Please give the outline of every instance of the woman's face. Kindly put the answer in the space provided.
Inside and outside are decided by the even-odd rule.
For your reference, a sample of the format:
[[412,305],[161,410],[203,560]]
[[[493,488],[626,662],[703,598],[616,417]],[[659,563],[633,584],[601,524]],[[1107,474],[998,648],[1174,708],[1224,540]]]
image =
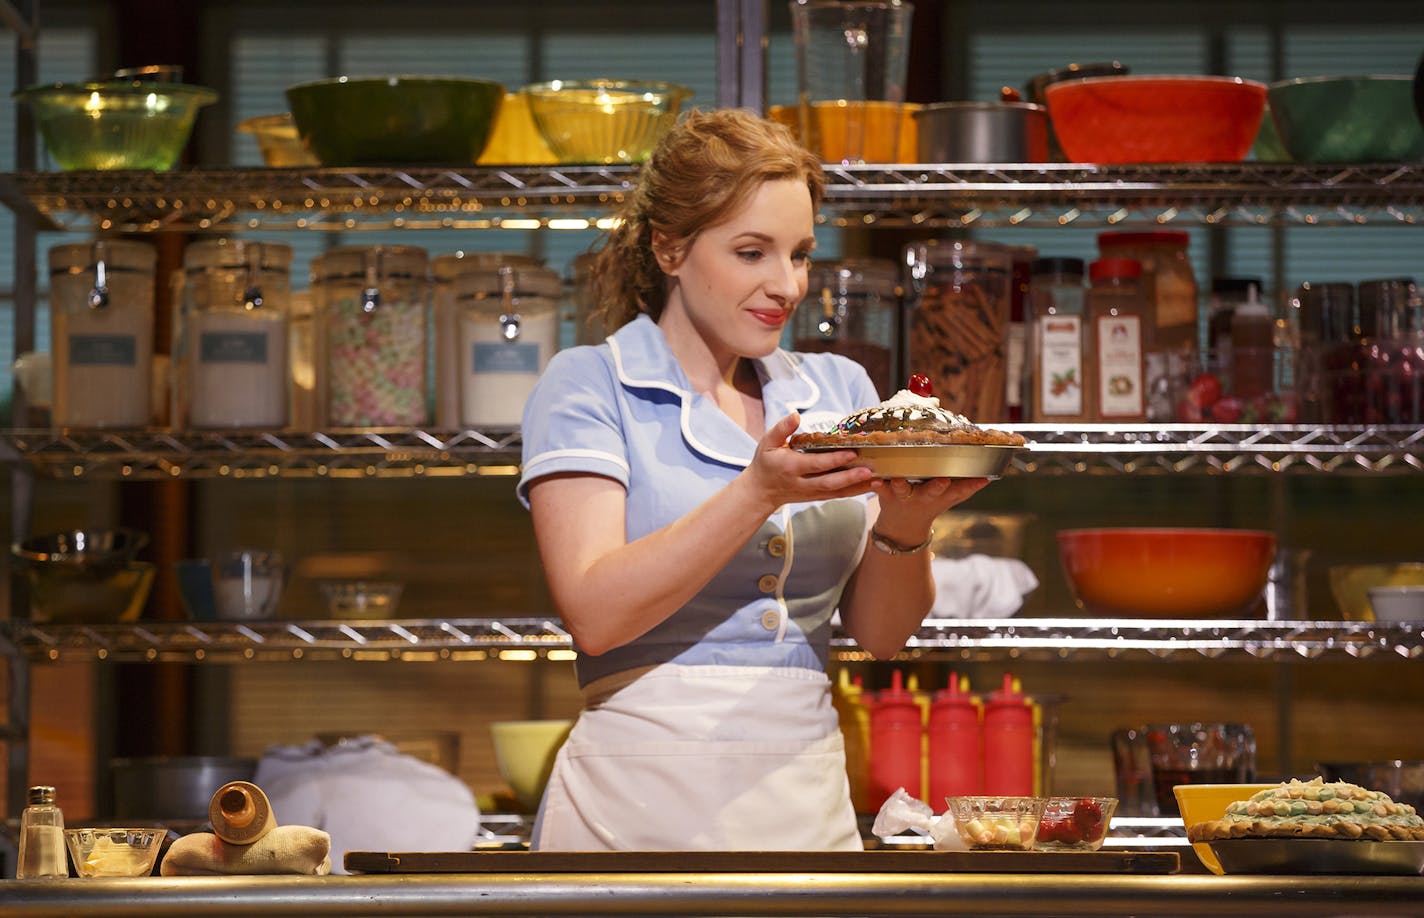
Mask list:
[[682,311],[715,355],[761,358],[778,346],[783,328],[806,293],[811,252],[814,247],[814,215],[809,191],[804,181],[785,179],[764,182],[728,220],[699,232],[680,261],[662,260],[665,273],[676,279],[666,309]]

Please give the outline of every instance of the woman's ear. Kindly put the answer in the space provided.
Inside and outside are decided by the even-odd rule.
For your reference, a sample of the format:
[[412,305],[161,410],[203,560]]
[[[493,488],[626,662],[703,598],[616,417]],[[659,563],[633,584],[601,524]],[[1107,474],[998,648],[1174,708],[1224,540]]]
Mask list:
[[651,235],[651,247],[658,265],[666,275],[674,275],[681,262],[681,255],[680,246],[673,243],[666,233],[654,229]]

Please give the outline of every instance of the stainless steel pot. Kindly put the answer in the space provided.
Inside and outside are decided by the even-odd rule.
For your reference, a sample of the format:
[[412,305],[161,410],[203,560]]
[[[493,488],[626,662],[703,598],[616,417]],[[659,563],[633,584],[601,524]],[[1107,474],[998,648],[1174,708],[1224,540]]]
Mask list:
[[919,163],[1033,163],[1048,161],[1048,116],[1045,106],[1020,102],[947,102],[926,105],[916,112]]
[[207,820],[210,801],[214,793],[228,781],[254,779],[256,759],[235,757],[192,756],[188,757],[144,757],[111,759],[110,764],[114,794],[114,817],[118,819],[163,820]]

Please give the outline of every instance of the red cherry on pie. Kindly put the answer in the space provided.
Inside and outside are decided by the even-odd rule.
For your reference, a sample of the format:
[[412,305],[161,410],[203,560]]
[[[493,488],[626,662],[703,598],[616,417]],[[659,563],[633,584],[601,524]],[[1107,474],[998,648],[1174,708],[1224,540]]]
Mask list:
[[932,395],[932,389],[930,379],[924,374],[917,373],[910,375],[908,383],[908,387],[911,392],[916,395],[927,398]]

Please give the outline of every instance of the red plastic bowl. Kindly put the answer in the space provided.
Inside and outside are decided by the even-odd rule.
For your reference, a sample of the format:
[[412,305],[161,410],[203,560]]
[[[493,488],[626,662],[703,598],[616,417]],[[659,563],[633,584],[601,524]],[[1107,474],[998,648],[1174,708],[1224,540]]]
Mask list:
[[1071,161],[1094,163],[1239,162],[1247,155],[1258,133],[1265,107],[1267,85],[1234,77],[1165,75],[1093,77],[1050,84],[1045,91],[1051,122],[1063,150]]
[[1080,606],[1094,613],[1127,618],[1232,618],[1252,615],[1265,586],[1277,547],[1274,533],[1250,530],[1175,528],[1067,529],[1058,533],[1060,557],[1065,576]]

